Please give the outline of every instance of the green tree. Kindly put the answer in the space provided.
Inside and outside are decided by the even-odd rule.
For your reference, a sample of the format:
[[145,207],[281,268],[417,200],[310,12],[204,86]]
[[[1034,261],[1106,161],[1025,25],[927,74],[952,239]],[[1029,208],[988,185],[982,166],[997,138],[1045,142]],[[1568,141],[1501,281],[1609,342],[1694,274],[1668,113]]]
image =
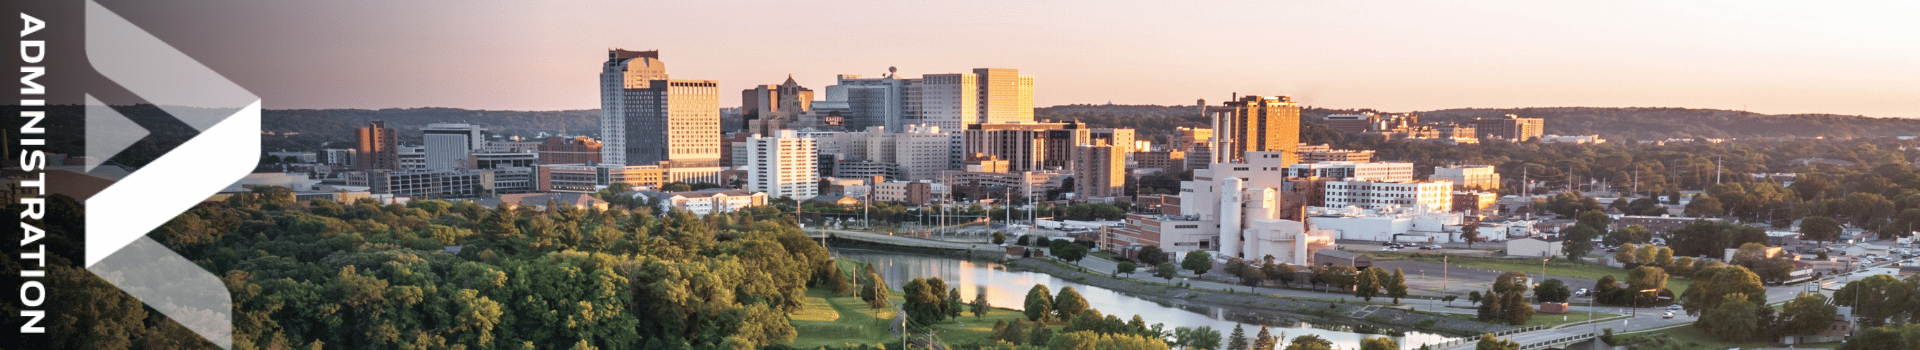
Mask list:
[[1028,336],[1028,344],[1049,344],[1053,333],[1053,331],[1044,324],[1037,324],[1031,331]]
[[1229,262],[1233,268],[1234,274],[1240,277],[1240,283],[1250,287],[1250,292],[1254,291],[1252,287],[1256,287],[1265,281],[1266,275],[1259,267],[1252,266],[1250,262],[1239,261]]
[[1634,252],[1636,251],[1637,247],[1632,244],[1621,244],[1617,249],[1614,255],[1614,260],[1629,267],[1637,266],[1639,263]]
[[1409,287],[1407,284],[1405,276],[1401,268],[1395,268],[1392,275],[1385,282],[1385,288],[1387,292],[1387,296],[1393,298],[1394,304],[1399,304],[1401,299],[1407,296]]
[[911,326],[918,328],[924,328],[928,327],[944,318],[943,309],[944,301],[939,292],[933,290],[925,278],[915,278],[902,288],[906,298],[903,307]]
[[1696,326],[1703,328],[1720,340],[1732,342],[1750,340],[1760,334],[1762,326],[1760,309],[1768,307],[1764,304],[1747,301],[1747,295],[1739,293],[1724,295],[1722,301],[1702,314],[1700,321],[1696,322]]
[[1117,264],[1116,270],[1116,274],[1132,274],[1138,267],[1132,262],[1121,262]]
[[1837,239],[1842,229],[1839,221],[1829,217],[1821,216],[1812,216],[1802,219],[1801,228],[1802,239],[1820,242],[1829,242]]
[[1284,350],[1332,350],[1332,342],[1313,334],[1306,334],[1294,338]]
[[1187,349],[1204,350],[1219,350],[1221,347],[1222,337],[1220,332],[1211,328],[1210,326],[1202,326],[1197,328],[1179,327],[1175,329],[1174,334],[1175,344]]
[[987,297],[987,288],[978,288],[977,294],[971,304],[971,313],[975,315],[977,319],[982,319],[985,315],[991,311],[991,306]]
[[1090,250],[1084,245],[1069,243],[1063,249],[1055,250],[1055,255],[1061,259],[1077,264],[1077,262],[1086,257]]
[[1838,350],[1867,350],[1890,349],[1911,349],[1920,348],[1920,324],[1906,324],[1902,325],[1888,325],[1863,329],[1857,336],[1852,337],[1836,349]]
[[1144,265],[1149,266],[1155,266],[1168,261],[1167,254],[1160,247],[1149,245],[1141,248],[1136,255],[1139,262]]
[[1260,330],[1256,335],[1250,348],[1257,350],[1274,350],[1279,341],[1273,336],[1268,327],[1262,326]]
[[1495,337],[1491,334],[1483,334],[1476,344],[1475,350],[1521,350],[1520,344],[1512,341],[1504,340]]
[[1627,281],[1627,287],[1634,298],[1638,298],[1638,305],[1650,305],[1657,299],[1658,295],[1667,293],[1666,286],[1669,276],[1662,268],[1651,266],[1640,266],[1630,271]]
[[1044,285],[1036,284],[1029,292],[1025,298],[1024,313],[1029,321],[1039,321],[1048,317],[1051,312],[1054,303],[1052,295],[1049,289]]
[[1806,336],[1817,334],[1831,327],[1837,316],[1837,307],[1827,303],[1827,298],[1821,294],[1803,293],[1784,304],[1780,316],[1780,323],[1777,328],[1782,334]]
[[1204,274],[1213,268],[1213,262],[1209,253],[1202,251],[1194,251],[1186,254],[1181,267],[1184,269],[1193,271],[1196,276]]
[[1835,292],[1833,300],[1836,305],[1852,307],[1865,326],[1874,326],[1884,323],[1888,319],[1899,321],[1912,320],[1920,309],[1909,306],[1917,298],[1914,285],[1920,285],[1920,277],[1909,276],[1905,282],[1883,274],[1864,277],[1849,283]]
[[1356,277],[1354,295],[1367,301],[1370,302],[1372,298],[1378,295],[1381,284],[1379,276],[1379,268],[1370,267],[1361,271]]
[[1154,271],[1154,276],[1164,278],[1171,283],[1171,279],[1178,276],[1178,269],[1172,262],[1161,262],[1156,267]]
[[1401,350],[1400,346],[1390,338],[1386,337],[1365,337],[1361,343],[1361,350]]
[[958,319],[967,305],[963,300],[958,289],[956,288],[951,288],[946,299],[947,306],[947,318],[952,319]]
[[1593,249],[1592,239],[1598,236],[1599,231],[1583,225],[1577,225],[1568,228],[1562,242],[1563,246],[1563,252],[1569,260],[1579,261]]
[[996,245],[1004,244],[1008,236],[1003,232],[997,231],[992,233],[992,243]]
[[[1679,298],[1680,303],[1689,315],[1699,315],[1725,301],[1732,295],[1743,295],[1742,301],[1764,303],[1765,289],[1757,275],[1743,267],[1730,265],[1698,269],[1693,274],[1694,283]],[[1846,298],[1838,298],[1836,302],[1844,302]],[[1835,295],[1842,295],[1846,289],[1842,288],[1841,292]]]
[[1087,310],[1089,306],[1088,302],[1071,286],[1066,286],[1060,290],[1057,297],[1053,298],[1053,311],[1058,318],[1063,320],[1068,319]]
[[1246,335],[1242,326],[1236,325],[1230,336],[1228,338],[1227,350],[1248,350],[1251,345]]
[[1479,226],[1477,225],[1465,225],[1461,227],[1460,239],[1467,243],[1468,248],[1472,248],[1473,244],[1479,241],[1483,241],[1478,232]]
[[1535,291],[1536,298],[1541,302],[1566,302],[1571,295],[1568,287],[1560,279],[1548,279],[1539,285]]

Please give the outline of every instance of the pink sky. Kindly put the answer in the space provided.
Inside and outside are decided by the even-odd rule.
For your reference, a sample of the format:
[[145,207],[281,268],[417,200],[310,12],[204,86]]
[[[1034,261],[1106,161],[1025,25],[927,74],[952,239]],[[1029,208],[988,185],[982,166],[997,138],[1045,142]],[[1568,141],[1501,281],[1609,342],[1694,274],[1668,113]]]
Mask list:
[[[268,108],[332,108],[443,107],[532,110],[598,108],[596,76],[606,48],[659,49],[674,79],[718,79],[725,92],[781,82],[790,73],[803,85],[820,91],[840,72],[876,76],[895,65],[906,76],[994,67],[1016,68],[1036,77],[1036,106],[1082,103],[1191,104],[1197,97],[1219,102],[1230,94],[1290,95],[1310,106],[1408,111],[1466,107],[1638,106],[1743,109],[1764,113],[1830,113],[1920,118],[1920,5],[1910,1],[1824,3],[1732,1],[1634,1],[1573,4],[1531,1],[1476,2],[1464,6],[1452,1],[1263,1],[1190,4],[1155,1],[632,1],[527,3],[351,0],[326,2],[220,2],[214,9],[154,16],[182,26],[156,25],[162,38],[193,37],[174,43],[189,52],[245,52],[249,55],[198,55],[265,98]],[[167,8],[165,4],[127,3],[114,8],[124,11]],[[738,105],[738,93],[722,93],[722,106]]]

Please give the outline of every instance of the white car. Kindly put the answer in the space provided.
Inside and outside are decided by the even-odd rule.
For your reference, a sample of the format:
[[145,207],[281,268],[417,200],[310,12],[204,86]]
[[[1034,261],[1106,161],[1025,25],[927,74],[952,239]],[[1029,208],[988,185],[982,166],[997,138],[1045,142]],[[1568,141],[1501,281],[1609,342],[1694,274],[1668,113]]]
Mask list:
[[1680,305],[1675,304],[1677,305],[1670,305],[1665,309],[1670,310],[1681,310],[1683,307]]
[[1665,319],[1671,319],[1675,317],[1675,313],[1670,311],[1666,312],[1661,316]]

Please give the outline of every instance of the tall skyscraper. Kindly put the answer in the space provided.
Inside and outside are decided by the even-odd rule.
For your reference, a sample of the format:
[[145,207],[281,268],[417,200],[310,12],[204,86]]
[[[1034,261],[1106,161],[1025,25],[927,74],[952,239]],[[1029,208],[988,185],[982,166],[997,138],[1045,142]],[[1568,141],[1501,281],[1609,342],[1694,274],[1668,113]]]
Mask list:
[[668,181],[701,182],[719,183],[720,131],[717,82],[712,80],[670,80],[657,51],[631,51],[616,49],[609,52],[601,74],[603,161],[613,164],[642,165],[666,164]]
[[967,123],[1000,123],[1033,121],[1033,76],[1019,74],[1018,69],[998,68],[979,68],[973,70],[973,75],[978,78],[977,88],[978,99],[977,120]]
[[372,121],[367,127],[359,128],[355,153],[356,159],[354,164],[356,170],[395,170],[400,169],[397,139],[394,130],[385,126],[383,121]]
[[790,76],[782,85],[761,85],[743,91],[741,110],[749,133],[765,135],[772,135],[794,121],[800,114],[810,111],[814,95],[812,90],[801,86]]
[[1288,165],[1299,156],[1294,153],[1299,143],[1300,119],[1300,107],[1287,96],[1266,97],[1251,95],[1226,102],[1223,106],[1206,108],[1213,121],[1220,151],[1214,157],[1216,163],[1243,163],[1246,152],[1260,151],[1284,153],[1288,158]]
[[425,170],[452,170],[465,168],[469,155],[483,143],[482,130],[479,126],[462,123],[434,123],[422,128],[423,140],[425,148]]
[[780,130],[772,135],[755,135],[733,146],[735,166],[746,171],[746,190],[766,193],[770,198],[787,197],[802,200],[818,195],[817,152],[815,139],[800,137],[792,130]]
[[1075,185],[1074,189],[1078,197],[1084,199],[1123,196],[1126,179],[1125,172],[1125,154],[1120,146],[1089,144],[1074,147],[1074,160],[1076,164],[1073,170]]
[[926,74],[917,79],[903,79],[893,74],[874,79],[863,79],[856,75],[840,75],[837,85],[827,87],[827,98],[823,103],[837,105],[843,101],[848,109],[843,123],[848,129],[859,130],[872,126],[886,126],[888,131],[905,131],[904,124],[922,124],[940,127],[945,130],[962,130],[969,124],[1027,122],[1033,121],[1033,76],[1019,74],[1017,69],[995,68],[980,68],[967,73]]

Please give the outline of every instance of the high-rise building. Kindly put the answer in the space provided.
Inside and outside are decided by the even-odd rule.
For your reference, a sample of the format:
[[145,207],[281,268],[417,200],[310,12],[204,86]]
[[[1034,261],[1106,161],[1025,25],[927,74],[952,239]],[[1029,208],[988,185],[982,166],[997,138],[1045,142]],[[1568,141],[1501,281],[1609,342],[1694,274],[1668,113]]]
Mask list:
[[1076,196],[1083,199],[1120,197],[1124,195],[1124,187],[1126,182],[1125,167],[1125,155],[1120,146],[1102,145],[1080,145],[1075,148],[1074,160],[1076,164],[1073,169]]
[[400,169],[397,139],[394,130],[385,126],[383,121],[372,121],[369,126],[358,129],[357,145],[354,153],[357,159],[353,163],[356,170],[395,170]]
[[818,181],[815,139],[799,137],[793,130],[781,130],[773,135],[754,135],[734,146],[735,167],[746,172],[746,190],[767,193],[769,197],[788,197],[796,199],[809,198],[818,195]]
[[883,127],[869,127],[866,131],[852,132],[813,132],[801,136],[817,140],[820,157],[837,167],[843,164],[867,170],[848,169],[848,174],[875,174],[867,168],[879,166],[893,168],[878,170],[886,173],[890,179],[915,181],[933,179],[943,171],[958,169],[959,162],[953,160],[960,150],[955,144],[960,137],[958,133],[950,132],[934,126],[918,125],[908,125],[904,132],[889,132]]
[[555,137],[546,138],[541,144],[536,147],[539,161],[544,164],[596,164],[601,162],[603,145],[600,141],[586,136],[577,136],[573,138]]
[[474,150],[479,148],[484,139],[482,135],[482,128],[476,125],[461,123],[433,123],[421,129],[425,148],[425,170],[452,170],[466,168],[469,156]]
[[1090,131],[1080,122],[1048,123],[1020,123],[969,124],[964,132],[964,154],[980,154],[997,157],[1008,162],[1010,171],[1061,170],[1069,173],[1073,168],[1073,146],[1088,144],[1091,137]]
[[842,74],[837,77],[837,84],[826,88],[827,94],[826,99],[819,104],[823,106],[835,106],[844,105],[846,110],[841,114],[841,125],[850,130],[865,130],[870,127],[883,126],[888,130],[902,130],[904,124],[902,120],[919,118],[908,107],[908,87],[918,83],[921,79],[900,79],[891,74],[878,78],[862,78],[858,75]]
[[603,65],[601,76],[602,107],[601,120],[603,162],[614,164],[641,165],[665,164],[669,181],[719,183],[720,130],[717,82],[712,80],[670,80],[657,51],[631,51],[616,49],[608,52],[609,58]]
[[747,133],[770,135],[794,122],[800,114],[810,112],[814,94],[812,90],[798,85],[790,75],[786,81],[779,85],[761,85],[743,91],[741,111],[746,124]]
[[1293,153],[1299,142],[1300,121],[1299,117],[1300,107],[1287,96],[1277,96],[1269,97],[1250,95],[1226,102],[1223,106],[1206,108],[1215,123],[1216,136],[1222,138],[1224,151],[1214,155],[1215,163],[1237,163],[1243,161],[1245,152],[1262,151]]
[[1124,154],[1142,150],[1134,147],[1135,141],[1135,130],[1122,128],[1104,128],[1100,129],[1091,129],[1089,133],[1089,139],[1092,144],[1113,146]]
[[[1212,146],[1213,129],[1178,127],[1175,137],[1169,146],[1170,150],[1177,150],[1185,153],[1185,169],[1207,169],[1213,160]],[[1200,104],[1204,107],[1204,99]]]
[[[967,123],[996,123],[1029,122],[1034,120],[1033,109],[1033,76],[1019,74],[1018,69],[998,68],[979,68],[973,70],[973,75],[979,80],[976,84],[978,97],[977,120]],[[958,130],[960,126],[954,126],[953,130]]]
[[1510,140],[1517,142],[1530,140],[1543,136],[1544,120],[1540,118],[1521,118],[1513,114],[1507,114],[1500,118],[1476,118],[1463,123],[1473,127],[1481,138]]
[[1434,172],[1429,178],[1433,180],[1444,180],[1451,181],[1458,190],[1498,190],[1500,186],[1500,176],[1493,166],[1442,166],[1434,168]]

